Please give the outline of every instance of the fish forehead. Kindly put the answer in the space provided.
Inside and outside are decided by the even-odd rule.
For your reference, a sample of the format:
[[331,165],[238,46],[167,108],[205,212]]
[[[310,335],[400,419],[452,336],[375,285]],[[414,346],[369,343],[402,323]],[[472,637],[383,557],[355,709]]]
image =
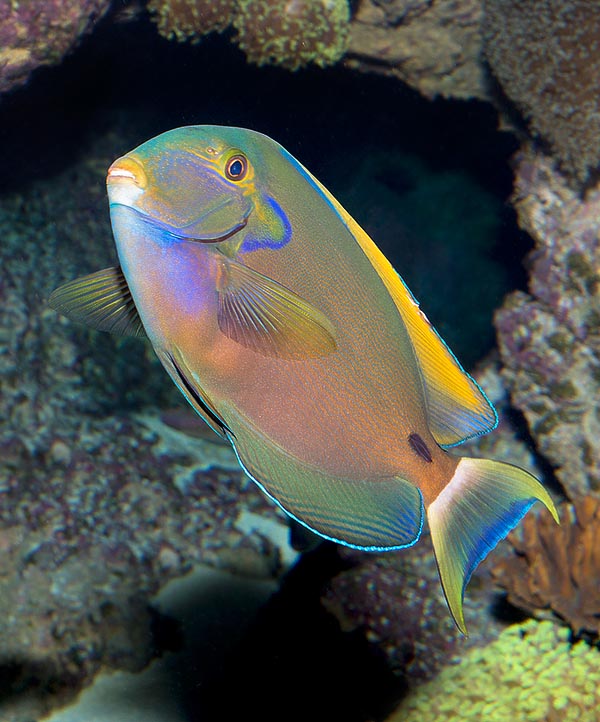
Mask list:
[[163,154],[172,152],[187,153],[210,162],[220,158],[227,150],[236,149],[249,153],[256,153],[270,148],[274,150],[281,149],[280,145],[266,135],[249,129],[227,126],[205,125],[185,126],[167,131],[139,145],[129,153],[146,161],[159,157]]

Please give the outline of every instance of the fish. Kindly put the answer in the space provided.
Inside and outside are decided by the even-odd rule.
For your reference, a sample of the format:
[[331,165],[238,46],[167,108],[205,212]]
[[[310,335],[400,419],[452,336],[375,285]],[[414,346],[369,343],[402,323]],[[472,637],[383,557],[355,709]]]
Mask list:
[[545,487],[526,470],[498,461],[457,455],[452,448],[494,429],[499,419],[491,402],[438,334],[400,276],[364,230],[317,179],[281,145],[264,134],[244,128],[202,125],[172,129],[145,142],[113,162],[106,175],[110,215],[119,264],[66,283],[49,296],[50,306],[75,321],[112,333],[148,338],[167,373],[195,411],[234,451],[245,474],[294,520],[326,540],[375,553],[414,546],[427,523],[442,586],[451,615],[460,631],[467,634],[463,608],[466,585],[477,566],[539,500],[558,522],[555,506]]

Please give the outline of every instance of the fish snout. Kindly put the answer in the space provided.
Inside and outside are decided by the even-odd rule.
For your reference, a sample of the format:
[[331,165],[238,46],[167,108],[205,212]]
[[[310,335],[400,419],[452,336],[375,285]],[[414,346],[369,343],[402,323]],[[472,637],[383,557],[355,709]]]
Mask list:
[[147,177],[141,163],[130,156],[125,156],[114,161],[108,170],[106,180],[109,197],[111,203],[119,203],[129,206],[133,205],[137,198],[142,195],[147,186]]

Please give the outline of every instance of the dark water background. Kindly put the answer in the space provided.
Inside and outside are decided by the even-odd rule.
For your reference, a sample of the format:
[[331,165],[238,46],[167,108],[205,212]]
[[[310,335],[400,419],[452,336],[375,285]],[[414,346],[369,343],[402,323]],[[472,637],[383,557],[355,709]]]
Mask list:
[[292,74],[279,68],[247,66],[243,54],[220,37],[209,37],[198,45],[180,44],[161,39],[148,19],[134,23],[113,25],[106,21],[60,67],[38,70],[29,84],[0,100],[0,142],[5,150],[0,170],[0,189],[18,189],[36,178],[50,177],[84,157],[95,136],[117,127],[122,144],[114,149],[115,157],[164,130],[187,124],[219,124],[247,126],[272,136],[303,162],[332,192],[373,237],[409,285],[426,312],[465,366],[470,367],[494,344],[491,314],[506,292],[525,283],[521,262],[529,241],[516,228],[513,210],[505,202],[511,190],[510,154],[518,147],[513,137],[496,131],[496,113],[490,106],[475,102],[427,101],[395,80],[350,72],[340,66],[325,70],[307,69]]

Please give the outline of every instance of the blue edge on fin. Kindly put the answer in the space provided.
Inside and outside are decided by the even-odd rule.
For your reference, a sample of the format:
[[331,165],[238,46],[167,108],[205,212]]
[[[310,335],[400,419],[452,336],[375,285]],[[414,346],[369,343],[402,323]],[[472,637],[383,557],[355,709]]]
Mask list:
[[473,553],[465,570],[462,588],[463,596],[470,579],[474,571],[487,555],[496,547],[498,543],[508,535],[528,512],[537,499],[528,499],[521,501],[514,501],[509,508],[495,522],[486,535],[478,538],[473,548]]
[[353,544],[338,538],[329,536],[315,529],[289,511],[266,489],[264,485],[251,474],[241,459],[235,444],[234,438],[231,434],[226,432],[228,438],[231,444],[239,464],[244,472],[261,490],[267,496],[292,519],[323,539],[337,543],[347,547],[363,551],[376,552],[384,552],[404,549],[413,546],[420,538],[424,523],[424,509],[421,492],[417,489],[421,498],[419,527],[418,532],[415,537],[411,542],[406,544],[386,547],[378,546],[362,546]]

